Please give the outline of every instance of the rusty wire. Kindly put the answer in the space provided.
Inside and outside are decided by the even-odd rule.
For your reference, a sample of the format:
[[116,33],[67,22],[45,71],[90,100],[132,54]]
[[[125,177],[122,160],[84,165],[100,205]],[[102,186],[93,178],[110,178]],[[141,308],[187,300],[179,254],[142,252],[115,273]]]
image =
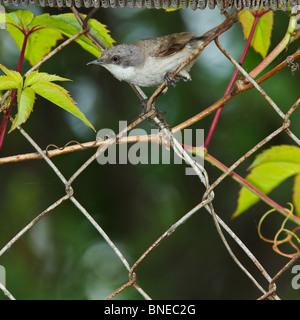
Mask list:
[[175,9],[181,8],[182,9],[190,8],[203,10],[207,8],[212,9],[217,8],[221,10],[225,10],[234,8],[240,10],[244,8],[251,10],[258,10],[262,5],[265,10],[271,9],[272,10],[287,10],[289,4],[293,6],[300,4],[299,0],[223,0],[146,0],[0,0],[0,5],[2,4],[5,6],[11,5],[18,6],[29,6],[27,5],[46,7],[45,6],[62,8],[63,7],[70,7],[74,6],[78,8],[86,7],[87,8],[122,8],[126,7],[131,8],[141,8],[145,7],[149,9],[153,8],[158,9],[162,8],[167,9],[171,7]]
[[[206,209],[212,217],[215,223],[218,232],[227,250],[240,268],[250,279],[262,294],[258,299],[279,299],[276,290],[276,285],[275,281],[299,258],[299,254],[278,271],[275,277],[271,277],[253,254],[232,230],[223,221],[216,213],[213,207],[214,193],[214,188],[228,175],[234,170],[249,156],[258,150],[266,143],[282,132],[286,132],[297,144],[298,138],[293,135],[289,128],[291,122],[290,117],[291,115],[299,105],[299,101],[294,104],[286,114],[281,111],[260,87],[258,84],[267,79],[266,74],[264,79],[253,80],[245,70],[237,64],[227,51],[221,46],[217,38],[215,41],[218,47],[222,52],[245,76],[250,81],[245,83],[230,96],[227,101],[223,99],[207,112],[202,115],[194,121],[198,121],[215,110],[238,94],[253,87],[261,93],[269,104],[283,120],[282,125],[276,130],[261,141],[253,148],[230,167],[216,181],[211,184],[205,169],[195,162],[181,147],[176,141],[172,133],[179,129],[168,130],[168,128],[163,128],[165,135],[167,135],[175,152],[185,160],[195,170],[206,190],[201,201],[169,228],[155,241],[143,253],[133,264],[130,264],[120,250],[103,229],[93,218],[81,203],[75,198],[72,184],[78,177],[96,158],[99,154],[104,152],[108,147],[114,143],[128,142],[128,140],[121,140],[126,133],[147,118],[153,115],[153,111],[135,120],[126,128],[118,134],[117,138],[98,142],[93,142],[60,148],[59,147],[56,155],[63,154],[64,149],[73,148],[72,153],[76,149],[83,149],[101,146],[101,148],[91,157],[67,180],[59,169],[52,161],[50,157],[52,150],[42,150],[34,140],[21,127],[17,128],[27,141],[35,148],[37,157],[41,158],[50,166],[53,171],[65,186],[66,194],[61,197],[36,217],[8,242],[0,251],[0,257],[29,231],[33,226],[65,201],[70,200],[74,205],[86,218],[99,233],[109,245],[122,262],[128,273],[129,281],[124,284],[109,295],[106,299],[111,299],[127,288],[132,286],[146,299],[151,299],[144,289],[139,286],[137,276],[137,272],[140,267],[141,262],[148,258],[158,245],[175,232],[177,228],[187,221],[197,212],[202,208]],[[266,288],[241,264],[228,243],[227,238],[228,236],[232,238],[254,264],[266,280],[268,284]],[[275,68],[269,72],[270,77],[277,72],[290,63],[286,60],[285,64]],[[85,24],[77,10],[73,7],[71,8],[81,25]],[[1,283],[0,288],[10,299],[14,299],[14,297]],[[158,144],[161,140],[156,137],[144,137],[145,141],[156,141]],[[0,163],[12,162],[14,159],[0,159]],[[299,57],[298,50],[293,56],[293,62]],[[89,37],[89,30],[86,29],[77,34],[81,35],[85,32]],[[32,159],[35,157],[25,157],[21,160],[27,160]],[[15,162],[19,160],[20,156],[15,156]],[[187,121],[186,126],[192,123]],[[143,137],[136,137],[139,139],[143,139]]]

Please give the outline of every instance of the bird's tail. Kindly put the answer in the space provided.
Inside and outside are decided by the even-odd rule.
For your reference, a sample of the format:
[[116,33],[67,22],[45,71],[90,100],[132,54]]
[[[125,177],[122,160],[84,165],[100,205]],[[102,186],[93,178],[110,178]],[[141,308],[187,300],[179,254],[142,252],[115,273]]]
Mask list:
[[215,27],[205,33],[200,36],[194,37],[193,40],[198,41],[200,40],[205,41],[209,38],[213,36],[216,32],[218,28],[218,27],[219,26]]
[[[209,38],[213,36],[217,31],[219,27],[218,25],[217,27],[215,27],[205,33],[200,36],[195,37],[191,40],[199,41],[200,40],[205,41]],[[232,20],[233,22],[234,23],[238,21],[238,19],[236,15]]]

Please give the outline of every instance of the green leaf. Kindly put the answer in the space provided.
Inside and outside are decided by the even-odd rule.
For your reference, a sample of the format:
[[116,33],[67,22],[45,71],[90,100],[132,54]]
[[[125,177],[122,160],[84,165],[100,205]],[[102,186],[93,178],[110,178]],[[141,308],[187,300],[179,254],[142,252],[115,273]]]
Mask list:
[[295,179],[293,191],[293,201],[296,211],[296,213],[299,217],[300,215],[300,174],[299,174],[295,176]]
[[16,116],[9,132],[10,132],[23,123],[27,120],[33,108],[35,98],[35,94],[33,89],[29,87],[28,87],[19,93],[18,92],[18,96],[20,96],[20,98],[18,98],[18,113]]
[[0,90],[3,90],[14,89],[18,88],[18,83],[15,81],[10,79],[9,77],[5,76],[0,76]]
[[22,29],[27,27],[31,22],[34,18],[34,14],[31,11],[27,10],[17,10],[10,13],[6,14],[6,22],[13,25],[17,26]]
[[[33,13],[28,10],[18,10],[11,13],[7,13],[5,16],[7,24],[7,30],[11,35],[20,50],[22,47],[24,39],[24,35],[21,30],[24,30],[28,25],[29,31],[33,31],[28,38],[25,53],[25,57],[31,65],[34,65],[42,59],[45,55],[49,53],[56,44],[58,40],[63,39],[62,34],[70,37],[82,30],[82,28],[73,14],[71,13],[55,15],[50,16],[48,13],[34,17]],[[107,47],[112,46],[114,42],[105,26],[95,19],[89,19],[90,32]],[[98,47],[84,35],[74,40],[78,43],[87,51],[98,57],[101,53]],[[0,16],[0,23],[3,19],[3,13]],[[86,15],[81,16],[86,17]]]
[[88,126],[95,130],[91,123],[87,119],[77,106],[73,99],[72,99],[67,91],[63,88],[53,83],[49,82],[41,82],[39,83],[34,83],[31,87],[36,93],[55,104],[69,112],[80,119],[84,123]]
[[[281,146],[276,146],[264,151],[259,155],[256,158],[251,167],[251,173],[245,178],[249,183],[265,194],[269,193],[277,186],[288,178],[292,176],[300,173],[300,148],[293,146],[283,145]],[[260,198],[243,186],[239,195],[237,208],[232,217],[236,217],[258,201]],[[299,186],[295,189],[294,187],[294,194],[299,192]]]
[[[251,45],[254,49],[256,51],[261,54],[262,57],[265,58],[269,49],[271,41],[271,36],[273,24],[273,18],[274,14],[272,10],[271,10],[259,17],[251,43]],[[243,28],[243,32],[246,39],[248,39],[254,21],[254,17],[250,10],[243,9],[239,14],[239,20],[241,23]]]
[[[25,53],[25,57],[31,65],[34,65],[41,60],[44,56],[50,52],[52,47],[56,45],[57,40],[62,39],[62,36],[60,32],[51,28],[44,26],[39,25],[40,18],[41,16],[34,17],[33,13],[28,10],[19,10],[6,14],[6,23],[7,31],[9,32],[21,52],[21,50],[24,40],[24,34],[20,31],[28,26],[29,30],[36,28],[36,30],[30,34],[27,41]],[[41,27],[43,28],[37,28],[37,26]]]
[[40,72],[36,71],[33,71],[26,77],[24,87],[30,86],[38,82],[43,82],[62,81],[71,81],[70,79],[64,78],[56,75],[45,73]]
[[0,76],[0,90],[16,89],[23,86],[23,79],[19,72],[14,71],[7,68],[1,64],[0,65],[0,69],[7,75],[5,76]]
[[17,86],[21,83],[23,83],[23,79],[19,72],[11,70],[5,67],[4,65],[0,64],[0,68],[7,76],[9,80],[16,82]]
[[[111,31],[107,30],[106,25],[100,23],[98,20],[94,19],[90,19],[89,22],[90,28],[90,32],[102,43],[107,47],[112,47],[115,42],[115,40],[110,36],[109,32]],[[98,52],[96,56],[98,57],[99,50],[98,46],[97,48]]]
[[63,39],[61,33],[51,29],[52,28],[44,28],[35,31],[29,36],[25,52],[25,57],[32,66],[38,63],[42,59],[51,51],[53,47],[55,47],[58,40]]
[[25,54],[25,58],[29,61],[31,65],[35,65],[37,63],[49,53],[52,49],[52,48],[56,46],[57,41],[63,39],[63,37],[60,31],[54,29],[42,24],[43,19],[43,15],[35,17],[32,21],[30,25],[30,29],[34,28],[36,30],[29,36]]
[[[42,15],[40,24],[49,26],[58,30],[68,37],[71,37],[83,29],[75,17],[72,13],[65,13],[67,14],[54,15],[50,16],[47,14]],[[112,46],[114,42],[105,26],[95,19],[89,19],[90,32],[107,47]],[[87,51],[98,57],[101,53],[98,47],[95,45],[84,35],[74,40]],[[81,16],[85,19],[86,14]]]

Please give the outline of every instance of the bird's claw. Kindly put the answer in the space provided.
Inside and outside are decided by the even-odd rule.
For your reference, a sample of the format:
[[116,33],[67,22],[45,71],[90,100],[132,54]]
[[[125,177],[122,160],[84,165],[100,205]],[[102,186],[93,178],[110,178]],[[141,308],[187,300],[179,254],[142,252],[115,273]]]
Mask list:
[[[156,125],[154,126],[158,126],[154,119],[156,116],[160,122],[163,125],[158,127],[161,128],[170,128],[165,119],[164,116],[167,113],[164,111],[160,111],[155,107],[155,103],[154,101],[151,105],[151,109],[149,110],[154,110],[154,114],[150,117],[148,119],[150,123]],[[144,100],[141,103],[142,113],[141,111],[140,117],[144,116],[148,111],[147,112],[148,103],[148,99]]]
[[[140,115],[141,116],[143,116],[148,113],[148,103],[149,99],[145,99],[141,101],[141,107],[142,111]],[[151,107],[149,111],[152,110],[158,110],[155,107],[155,101],[153,101],[151,105]]]
[[170,77],[171,73],[169,72],[167,72],[164,77],[166,85],[168,86],[169,85],[173,87],[175,87],[177,82],[179,81],[174,78],[172,78]]

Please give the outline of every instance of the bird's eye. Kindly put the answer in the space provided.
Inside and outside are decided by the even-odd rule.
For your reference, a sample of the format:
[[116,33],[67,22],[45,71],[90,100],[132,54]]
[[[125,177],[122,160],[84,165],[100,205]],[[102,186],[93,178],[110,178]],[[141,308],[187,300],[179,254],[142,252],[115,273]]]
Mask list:
[[115,54],[112,58],[112,62],[117,63],[120,61],[120,57],[116,55]]

